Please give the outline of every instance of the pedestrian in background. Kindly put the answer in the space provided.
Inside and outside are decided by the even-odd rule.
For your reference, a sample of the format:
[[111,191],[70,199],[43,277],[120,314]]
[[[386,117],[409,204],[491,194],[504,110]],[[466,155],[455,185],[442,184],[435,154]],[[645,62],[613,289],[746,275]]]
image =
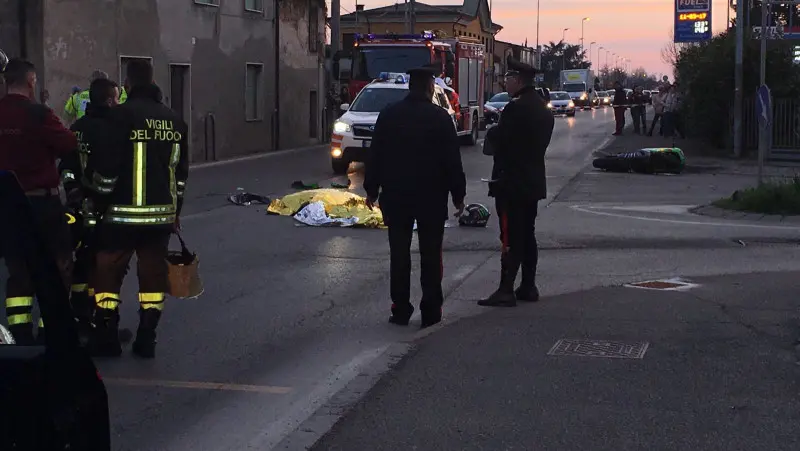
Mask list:
[[680,138],[685,138],[684,119],[683,103],[683,99],[684,95],[680,85],[678,81],[675,81],[673,88],[675,94],[674,117],[674,129]]
[[[535,69],[528,65],[509,58],[505,80],[506,90],[512,98],[502,112],[498,124],[487,132],[486,139],[491,145],[494,161],[489,189],[489,195],[495,198],[500,227],[500,239],[502,244],[501,275],[498,289],[487,298],[477,302],[482,306],[515,307],[517,300],[536,302],[540,298],[535,280],[538,261],[538,249],[535,234],[535,222],[538,211],[538,202],[546,197],[545,153],[550,142],[554,126],[554,119],[546,101],[534,88]],[[515,292],[514,285],[521,266],[522,276],[519,288]]]
[[[45,240],[44,245],[55,260],[65,286],[69,288],[72,268],[72,244],[66,218],[66,211],[59,195],[59,176],[56,166],[56,160],[67,156],[76,150],[78,144],[75,135],[63,125],[53,111],[44,105],[35,102],[37,81],[36,68],[32,63],[19,59],[13,59],[7,63],[3,73],[8,94],[0,100],[0,169],[15,173],[23,190],[30,202],[39,236]],[[8,273],[6,285],[6,312],[9,329],[18,344],[25,345],[34,344],[32,311],[34,306],[35,288],[27,264],[24,250],[4,249],[4,255]],[[44,337],[44,324],[40,318],[37,339],[42,344]]]
[[665,85],[666,93],[664,96],[664,108],[663,125],[664,137],[674,137],[677,119],[678,100],[674,85],[667,84]]
[[665,89],[662,85],[657,92],[653,94],[652,101],[654,112],[654,116],[650,128],[648,132],[648,136],[652,136],[656,123],[659,123],[659,135],[663,137],[663,118],[665,102]]
[[448,215],[448,194],[451,198],[458,217],[463,213],[466,184],[461,158],[460,143],[452,120],[447,111],[433,103],[435,69],[426,67],[410,70],[409,93],[403,100],[387,107],[380,114],[377,120],[370,150],[370,158],[366,161],[364,187],[367,193],[367,206],[371,209],[379,203],[389,235],[390,257],[390,289],[392,302],[390,323],[407,326],[415,309],[410,301],[411,247],[414,227],[416,223],[421,263],[422,300],[419,305],[423,328],[439,323],[442,318],[443,291],[441,283],[443,274],[442,247],[445,223]]
[[615,120],[615,132],[612,134],[616,136],[622,135],[625,124],[625,112],[629,103],[627,95],[620,82],[616,81],[614,84],[614,90],[613,105]]
[[635,86],[631,98],[631,106],[630,111],[634,128],[634,133],[639,134],[646,132],[647,128],[646,119],[646,100],[643,91],[643,87],[639,86]]
[[[90,102],[90,93],[88,89],[71,95],[65,105],[64,109],[68,122],[73,122],[84,116],[87,104]],[[95,70],[90,77],[90,83],[97,79],[108,79],[108,75],[106,72],[99,70]]]

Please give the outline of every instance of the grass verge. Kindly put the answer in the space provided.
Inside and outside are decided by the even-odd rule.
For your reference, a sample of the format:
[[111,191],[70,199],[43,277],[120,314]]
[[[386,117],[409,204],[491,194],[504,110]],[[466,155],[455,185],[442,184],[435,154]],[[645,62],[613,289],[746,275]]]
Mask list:
[[732,196],[718,200],[712,203],[716,207],[733,210],[748,212],[789,216],[790,215],[800,215],[800,175],[789,181],[771,182],[756,187],[734,192]]

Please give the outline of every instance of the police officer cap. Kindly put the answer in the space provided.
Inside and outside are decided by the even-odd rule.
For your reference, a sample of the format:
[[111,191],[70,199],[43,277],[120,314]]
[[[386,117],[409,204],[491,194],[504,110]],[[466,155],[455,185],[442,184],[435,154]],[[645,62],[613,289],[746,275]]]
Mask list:
[[410,69],[407,71],[411,78],[434,78],[437,74],[437,68],[432,65],[426,65],[424,66]]
[[525,76],[532,77],[538,72],[536,69],[529,65],[521,62],[511,57],[507,57],[507,69],[506,76],[521,75]]

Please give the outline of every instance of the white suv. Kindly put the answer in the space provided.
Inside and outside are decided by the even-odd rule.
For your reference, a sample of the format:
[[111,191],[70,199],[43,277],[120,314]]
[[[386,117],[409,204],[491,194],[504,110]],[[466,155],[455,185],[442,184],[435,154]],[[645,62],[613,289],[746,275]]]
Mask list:
[[[351,162],[362,161],[369,150],[376,122],[380,111],[391,104],[400,101],[408,95],[408,74],[384,74],[369,84],[362,89],[351,104],[344,104],[340,106],[344,113],[333,125],[333,130],[331,142],[331,161],[333,172],[337,174],[345,174]],[[434,85],[433,103],[447,110],[453,120],[454,127],[456,127],[455,112],[451,106],[444,90],[438,85]]]

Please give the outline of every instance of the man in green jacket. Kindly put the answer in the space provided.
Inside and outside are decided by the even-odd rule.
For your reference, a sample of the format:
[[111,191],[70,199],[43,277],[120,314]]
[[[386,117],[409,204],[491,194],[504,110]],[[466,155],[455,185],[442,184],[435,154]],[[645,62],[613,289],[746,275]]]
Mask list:
[[[87,89],[80,92],[72,94],[66,102],[64,110],[68,120],[71,123],[84,116],[86,110],[86,106],[90,101],[90,97],[89,90]],[[90,85],[94,80],[101,79],[108,79],[108,75],[106,72],[99,70],[95,70],[91,76]]]

